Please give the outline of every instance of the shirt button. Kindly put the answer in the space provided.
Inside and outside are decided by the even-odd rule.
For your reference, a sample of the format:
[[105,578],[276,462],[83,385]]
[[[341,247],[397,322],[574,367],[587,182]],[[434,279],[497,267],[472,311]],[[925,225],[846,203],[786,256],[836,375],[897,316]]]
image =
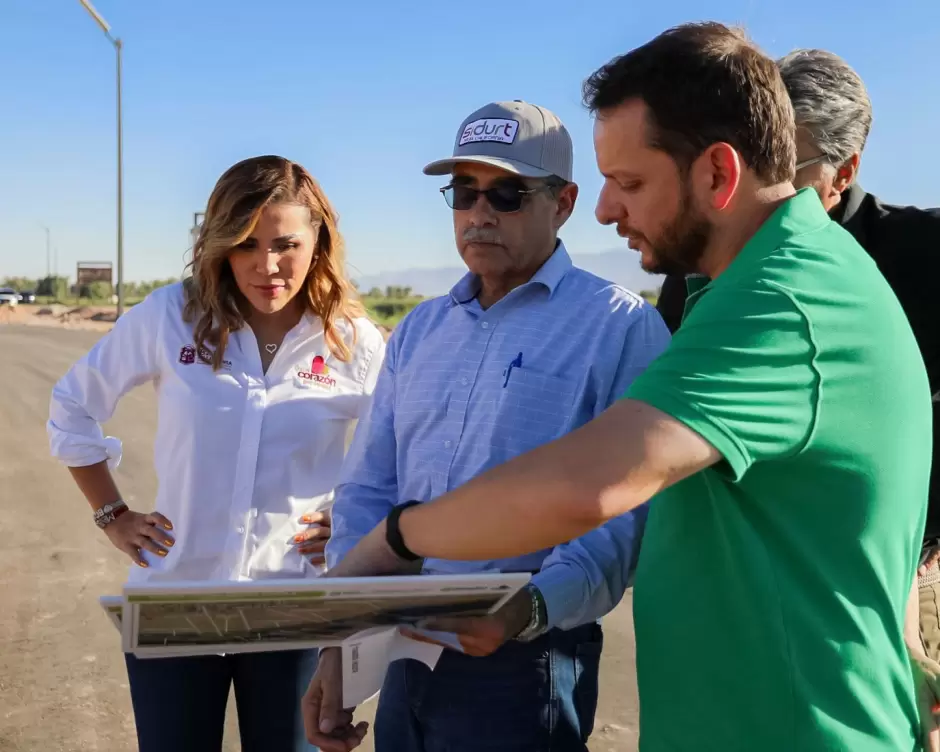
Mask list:
[[445,448],[450,448],[452,444],[451,440],[446,440],[444,443]]
[[463,377],[461,380],[461,384],[465,386],[468,385],[469,381],[466,377]]
[[245,528],[242,526],[240,526],[236,528],[236,532],[239,534],[243,534],[245,532]]
[[481,323],[481,327],[484,329],[488,329],[489,327],[489,322],[485,321]]

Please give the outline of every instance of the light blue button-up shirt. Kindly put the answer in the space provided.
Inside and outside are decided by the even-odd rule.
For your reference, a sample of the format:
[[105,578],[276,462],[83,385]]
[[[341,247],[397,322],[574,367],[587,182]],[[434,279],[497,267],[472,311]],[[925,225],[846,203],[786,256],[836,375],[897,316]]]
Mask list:
[[[395,328],[375,390],[371,414],[359,424],[335,494],[332,535],[326,551],[328,566],[333,566],[399,502],[433,500],[487,470],[585,424],[622,396],[635,377],[667,347],[670,335],[657,310],[633,293],[574,266],[562,243],[533,278],[484,311],[478,303],[479,280],[469,273],[445,296],[421,303]],[[567,544],[514,559],[481,562],[426,559],[424,570],[436,574],[487,571],[530,571],[545,599],[550,625],[568,629],[602,617],[619,603],[635,564],[647,510],[642,506]]]

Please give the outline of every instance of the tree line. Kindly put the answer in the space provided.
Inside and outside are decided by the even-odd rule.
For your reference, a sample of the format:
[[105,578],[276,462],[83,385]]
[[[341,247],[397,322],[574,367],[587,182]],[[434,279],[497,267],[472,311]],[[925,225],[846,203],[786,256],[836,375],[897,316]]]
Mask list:
[[[19,292],[33,291],[37,296],[56,300],[83,299],[94,301],[108,301],[116,292],[107,282],[95,282],[81,286],[70,284],[69,278],[60,276],[50,276],[41,278],[7,277],[0,281],[0,287],[9,287]],[[387,286],[384,290],[374,286],[363,296],[372,312],[382,319],[397,319],[409,311],[422,296],[415,295],[411,286]],[[178,282],[178,277],[145,281],[125,282],[124,296],[126,300],[140,300],[157,288]],[[639,294],[654,305],[658,296],[658,290],[644,290]]]
[[394,300],[400,300],[420,296],[415,296],[410,286],[387,286],[384,291],[380,288],[376,287],[371,288],[366,295],[366,297],[373,298],[384,298]]
[[[0,281],[0,286],[12,288],[19,292],[33,291],[37,296],[50,297],[61,297],[68,296],[95,299],[108,299],[112,294],[112,286],[105,282],[95,282],[80,286],[70,283],[68,278],[63,276],[50,276],[41,278],[19,277],[7,277]],[[178,282],[180,278],[169,278],[144,281],[124,281],[124,297],[135,298],[143,298],[155,289]],[[411,286],[387,286],[384,290],[374,286],[364,297],[393,300],[404,300],[416,297]]]
[[[109,283],[101,281],[80,285],[70,284],[68,277],[58,276],[48,276],[40,278],[16,277],[7,277],[0,281],[0,286],[12,288],[18,292],[33,291],[37,296],[60,299],[69,298],[86,298],[92,300],[108,300],[116,291]],[[178,282],[178,277],[145,281],[124,282],[124,298],[141,299],[157,288]]]

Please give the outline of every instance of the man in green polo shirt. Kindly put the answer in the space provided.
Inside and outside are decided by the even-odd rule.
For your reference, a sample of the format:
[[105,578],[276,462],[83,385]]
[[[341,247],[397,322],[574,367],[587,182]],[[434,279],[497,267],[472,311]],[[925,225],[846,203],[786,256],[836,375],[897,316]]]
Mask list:
[[[635,381],[625,398],[583,428],[488,472],[431,503],[397,509],[352,551],[330,576],[398,572],[411,558],[496,559],[534,551],[572,539],[653,498],[635,582],[634,608],[640,705],[640,749],[644,752],[683,750],[726,752],[908,752],[921,748],[914,682],[901,632],[925,522],[932,431],[927,373],[905,315],[873,261],[849,234],[829,220],[814,190],[794,191],[795,133],[792,108],[775,64],[739,33],[715,23],[674,28],[596,71],[585,84],[585,100],[595,116],[595,152],[604,183],[595,212],[600,222],[615,225],[652,271],[702,274],[713,280],[689,298],[683,323],[668,349]],[[306,723],[335,722],[339,666],[322,660],[305,702]],[[338,737],[359,743],[354,731],[337,730]]]
[[[634,599],[642,733],[657,735],[651,749],[682,749],[690,731],[675,724],[676,682],[691,696],[695,727],[709,739],[695,749],[745,749],[748,737],[762,750],[912,750],[916,715],[901,627],[924,523],[929,422],[915,415],[929,401],[919,354],[896,300],[858,243],[828,218],[814,190],[805,188],[774,211],[722,274],[690,295],[681,328],[668,351],[635,381],[627,395],[677,419],[708,441],[723,460],[663,490],[652,505],[636,579]],[[895,410],[885,398],[899,395],[905,407]],[[905,431],[890,430],[894,421],[908,421]]]

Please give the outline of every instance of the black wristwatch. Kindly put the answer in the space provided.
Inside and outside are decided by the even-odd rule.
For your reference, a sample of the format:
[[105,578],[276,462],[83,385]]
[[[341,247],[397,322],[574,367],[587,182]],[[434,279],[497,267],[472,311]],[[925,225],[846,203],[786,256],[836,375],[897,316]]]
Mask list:
[[523,587],[523,591],[528,593],[531,601],[531,614],[529,622],[514,639],[521,642],[528,642],[540,636],[546,631],[548,622],[547,609],[544,599],[538,587],[530,582]]
[[419,504],[422,502],[413,500],[395,506],[389,514],[386,521],[386,541],[389,546],[396,555],[403,560],[412,562],[421,559],[422,557],[413,553],[405,543],[400,530],[399,522],[401,514],[408,508]]

